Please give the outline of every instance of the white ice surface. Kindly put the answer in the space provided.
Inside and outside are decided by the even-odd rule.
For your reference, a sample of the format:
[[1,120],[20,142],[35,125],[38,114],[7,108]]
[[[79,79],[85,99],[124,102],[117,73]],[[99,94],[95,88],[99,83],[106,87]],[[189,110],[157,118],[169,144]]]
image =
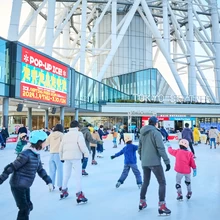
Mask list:
[[[98,165],[92,167],[90,158],[87,170],[89,177],[83,177],[83,190],[88,200],[88,204],[77,205],[75,197],[74,172],[69,182],[69,197],[64,200],[59,200],[59,193],[57,189],[53,192],[49,193],[48,188],[43,181],[37,176],[31,190],[31,198],[34,205],[34,209],[30,215],[30,220],[58,220],[62,219],[69,220],[79,219],[98,220],[124,220],[147,219],[152,220],[160,218],[158,214],[158,185],[153,174],[147,195],[147,201],[148,207],[140,212],[138,212],[139,198],[139,191],[132,171],[122,186],[116,190],[115,185],[122,172],[124,156],[111,160],[110,156],[122,149],[123,145],[121,145],[116,149],[112,148],[112,142],[105,142],[104,158],[97,159]],[[193,193],[192,198],[188,201],[184,198],[183,202],[176,201],[174,158],[170,156],[172,169],[166,173],[167,189],[167,194],[166,198],[167,206],[172,212],[171,216],[160,217],[164,219],[177,220],[214,220],[220,219],[219,213],[220,201],[220,147],[210,150],[207,145],[201,144],[195,147],[197,157],[196,162],[198,167],[197,172],[197,177],[192,178],[192,189]],[[16,220],[17,208],[11,193],[9,184],[7,179],[0,187],[0,220]],[[0,172],[2,172],[4,166],[13,161],[16,156],[14,153],[14,144],[9,144],[6,149],[0,152]],[[41,152],[41,156],[45,169],[48,171],[49,152]],[[185,198],[186,188],[183,181],[182,186]],[[177,143],[172,143],[173,148],[177,148]],[[138,161],[139,168],[141,171],[140,161]]]

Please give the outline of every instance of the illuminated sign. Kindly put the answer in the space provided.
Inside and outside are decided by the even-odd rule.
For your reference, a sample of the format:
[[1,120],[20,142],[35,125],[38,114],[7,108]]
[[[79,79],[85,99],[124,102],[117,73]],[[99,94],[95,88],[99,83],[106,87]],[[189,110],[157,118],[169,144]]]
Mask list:
[[65,66],[44,56],[26,48],[22,47],[22,68],[20,90],[20,97],[26,99],[34,100],[39,101],[46,102],[59,105],[67,105],[67,85],[68,71],[68,67]]

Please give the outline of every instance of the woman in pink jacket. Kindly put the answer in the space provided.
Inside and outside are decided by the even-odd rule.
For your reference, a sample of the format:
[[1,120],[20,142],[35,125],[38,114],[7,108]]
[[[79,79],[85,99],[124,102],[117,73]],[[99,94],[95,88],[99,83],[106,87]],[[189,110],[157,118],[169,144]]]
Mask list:
[[183,199],[181,187],[181,181],[184,176],[185,178],[185,183],[187,187],[187,192],[188,190],[187,196],[186,194],[187,199],[190,199],[192,194],[191,187],[191,167],[193,170],[193,175],[195,178],[196,174],[196,166],[195,161],[193,157],[193,153],[187,150],[188,146],[189,148],[189,143],[186,139],[182,139],[179,141],[179,145],[180,149],[172,149],[172,147],[170,145],[168,148],[168,152],[175,157],[176,157],[175,168],[174,168],[177,173],[176,176],[176,186],[178,197],[177,195],[177,200],[181,200]]

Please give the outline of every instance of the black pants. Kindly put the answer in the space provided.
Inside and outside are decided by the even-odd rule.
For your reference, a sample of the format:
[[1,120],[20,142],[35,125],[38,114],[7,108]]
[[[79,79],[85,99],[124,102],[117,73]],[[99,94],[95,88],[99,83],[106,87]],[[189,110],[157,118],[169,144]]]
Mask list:
[[119,144],[121,144],[121,140],[123,140],[124,144],[125,144],[124,136],[121,136],[119,140]]
[[195,153],[192,142],[189,142],[189,146],[191,150],[191,151],[193,154],[194,156],[195,154]]
[[31,201],[30,200],[30,188],[10,187],[17,206],[19,210],[17,217],[17,220],[29,220],[29,214],[33,209],[33,205]]
[[142,189],[141,187],[140,199],[145,199],[146,197],[147,189],[149,185],[151,176],[151,171],[153,172],[156,177],[157,180],[159,184],[159,200],[160,202],[164,202],[165,201],[166,187],[166,182],[162,165],[157,165],[159,166],[147,166],[143,167],[144,180],[143,182]]
[[91,147],[92,155],[92,160],[95,160],[96,151],[96,147]]

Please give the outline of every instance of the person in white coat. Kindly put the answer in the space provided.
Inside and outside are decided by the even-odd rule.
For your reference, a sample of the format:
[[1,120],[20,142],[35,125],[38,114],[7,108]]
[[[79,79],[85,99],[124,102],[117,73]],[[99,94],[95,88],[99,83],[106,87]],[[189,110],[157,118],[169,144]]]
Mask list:
[[69,195],[67,185],[73,168],[75,172],[76,188],[77,203],[86,202],[87,202],[87,197],[86,199],[82,191],[82,166],[81,162],[82,156],[83,154],[85,158],[88,158],[89,154],[88,148],[87,148],[83,134],[79,130],[79,122],[75,120],[70,123],[70,128],[68,133],[64,134],[60,147],[60,152],[59,150],[61,162],[64,162],[64,173],[63,178],[62,191],[60,195],[60,199],[65,198]]

